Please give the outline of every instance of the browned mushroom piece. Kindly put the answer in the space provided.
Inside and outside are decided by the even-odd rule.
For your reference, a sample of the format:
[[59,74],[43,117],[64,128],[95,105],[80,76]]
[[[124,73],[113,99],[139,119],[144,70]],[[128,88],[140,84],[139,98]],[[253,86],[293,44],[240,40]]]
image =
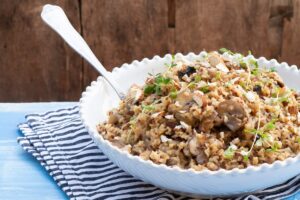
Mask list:
[[120,120],[122,116],[118,113],[117,109],[115,109],[111,110],[108,114],[108,123],[111,124],[116,124]]
[[222,120],[218,115],[218,113],[214,111],[214,112],[211,113],[204,116],[203,117],[199,125],[199,130],[203,132],[209,132],[213,127],[221,125],[223,121]]
[[288,112],[292,115],[297,115],[298,111],[298,106],[294,105],[288,107]]
[[242,128],[244,125],[246,121],[246,113],[244,108],[242,104],[233,100],[225,100],[218,105],[217,110],[218,113],[221,118],[222,116],[224,124],[232,131],[234,132]]
[[196,157],[196,161],[198,164],[202,164],[206,162],[207,161],[207,157],[204,152],[198,140],[199,138],[196,136],[195,136],[189,141],[188,145],[190,154],[191,154]]

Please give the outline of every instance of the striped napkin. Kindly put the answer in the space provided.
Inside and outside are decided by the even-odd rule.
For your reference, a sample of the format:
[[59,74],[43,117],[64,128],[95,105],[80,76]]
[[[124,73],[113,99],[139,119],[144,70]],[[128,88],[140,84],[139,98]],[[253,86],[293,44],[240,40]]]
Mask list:
[[[193,199],[170,193],[134,178],[119,168],[110,161],[93,142],[83,125],[80,119],[78,106],[73,108],[63,109],[48,112],[44,114],[31,114],[26,117],[26,122],[18,126],[24,135],[18,139],[19,144],[29,153],[35,157],[54,179],[61,189],[67,194],[70,199],[83,200],[89,199],[94,200],[98,199],[123,200],[128,199],[159,200],[174,200]],[[300,175],[282,184],[251,195],[243,196],[234,199],[256,200],[263,199],[283,199],[293,195],[300,190]]]

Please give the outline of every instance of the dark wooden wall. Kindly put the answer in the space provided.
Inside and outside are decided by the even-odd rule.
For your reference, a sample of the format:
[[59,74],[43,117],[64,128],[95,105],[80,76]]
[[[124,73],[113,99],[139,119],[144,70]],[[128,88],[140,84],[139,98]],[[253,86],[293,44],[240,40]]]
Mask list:
[[130,62],[135,59],[177,52],[198,52],[202,50],[215,50],[221,47],[226,47],[235,51],[246,52],[250,50],[257,56],[264,56],[268,58],[274,58],[293,64],[300,65],[300,0],[167,0],[29,0],[0,0],[0,102],[39,101],[55,101],[78,100],[82,91],[97,76],[96,72],[64,43],[61,38],[43,23],[40,17],[41,7],[47,3],[57,4],[63,8],[74,26],[84,37],[96,55],[109,70],[126,62]]

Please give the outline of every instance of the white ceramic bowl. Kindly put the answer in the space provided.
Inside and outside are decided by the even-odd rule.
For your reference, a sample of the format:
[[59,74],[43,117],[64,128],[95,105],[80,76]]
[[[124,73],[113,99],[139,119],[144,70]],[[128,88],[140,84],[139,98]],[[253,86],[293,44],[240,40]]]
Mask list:
[[[119,149],[106,140],[97,132],[96,127],[97,124],[106,120],[107,116],[107,111],[117,106],[119,101],[117,96],[107,83],[100,77],[90,85],[82,95],[80,102],[80,111],[82,120],[90,135],[99,147],[109,158],[113,162],[125,171],[137,178],[161,188],[194,196],[220,196],[235,195],[243,193],[247,193],[266,188],[283,182],[300,173],[300,155],[294,158],[289,158],[284,161],[277,161],[272,164],[263,164],[259,166],[252,166],[245,169],[241,169],[210,171],[209,170],[197,171],[191,169],[185,170],[175,167],[169,167],[165,165],[159,165],[150,161],[146,161],[137,156],[132,155]],[[162,58],[157,56],[150,60],[146,58],[141,61],[135,61],[130,64],[124,64],[119,68],[115,68],[112,73],[113,77],[117,80],[124,89],[128,89],[133,83],[143,84],[149,73],[157,73],[166,70],[165,63],[171,63],[171,56],[169,54]],[[267,61],[264,57],[257,59],[259,66],[269,68],[274,66],[288,87],[300,90],[300,73],[296,66],[289,66],[285,63],[280,64],[275,60]],[[176,58],[184,57],[186,59],[192,61],[206,54],[206,52],[202,52],[197,55],[191,53],[185,56],[181,54],[176,54]],[[245,59],[253,58],[251,55]]]

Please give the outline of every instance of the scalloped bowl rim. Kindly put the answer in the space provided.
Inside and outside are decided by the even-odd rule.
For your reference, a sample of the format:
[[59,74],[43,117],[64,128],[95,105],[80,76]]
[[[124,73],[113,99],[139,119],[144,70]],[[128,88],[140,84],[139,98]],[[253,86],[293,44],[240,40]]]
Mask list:
[[[85,102],[89,95],[89,91],[95,86],[95,84],[99,82],[104,79],[100,76],[96,80],[91,83],[82,94],[79,105],[79,111],[81,119],[88,132],[91,136],[93,140],[97,139],[91,134],[97,134],[100,141],[124,156],[125,156],[130,160],[135,160],[143,163],[149,165],[154,168],[159,168],[171,171],[175,173],[184,173],[192,175],[216,176],[220,176],[229,175],[235,176],[239,174],[251,173],[255,173],[259,171],[269,170],[273,168],[281,168],[294,163],[300,161],[300,154],[294,157],[290,157],[282,161],[278,160],[272,163],[264,163],[256,166],[252,166],[252,165],[242,169],[236,168],[229,170],[221,168],[221,169],[214,171],[207,169],[197,171],[191,168],[187,169],[183,169],[177,166],[174,167],[163,164],[157,164],[149,160],[145,160],[138,156],[133,155],[128,152],[121,149],[113,145],[107,140],[104,139],[101,134],[97,132],[95,133],[87,124],[85,120],[85,114],[84,109]],[[125,63],[119,67],[113,68],[111,74],[118,73],[120,69],[125,69],[133,65],[144,63],[146,64],[148,60],[162,59],[166,57],[171,57],[171,54],[167,54],[163,57],[156,55],[151,59],[145,58],[140,61],[134,60],[131,64]],[[275,59],[268,60],[264,57],[255,58],[251,55],[247,55],[246,59],[254,59],[258,61],[271,62],[278,65],[284,65],[285,67],[292,68],[292,70],[300,71],[294,64],[290,66],[285,62],[280,63]],[[206,53],[205,51],[201,51],[198,55],[191,52],[185,55],[181,53],[176,53],[175,56],[186,57],[191,55],[194,56],[200,56],[201,53]]]

